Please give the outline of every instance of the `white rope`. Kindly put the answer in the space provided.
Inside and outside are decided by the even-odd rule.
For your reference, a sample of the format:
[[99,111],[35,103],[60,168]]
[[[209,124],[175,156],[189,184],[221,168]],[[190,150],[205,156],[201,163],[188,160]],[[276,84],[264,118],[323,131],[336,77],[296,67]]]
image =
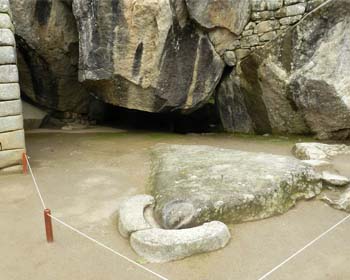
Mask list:
[[337,223],[321,234],[313,240],[307,244],[302,248],[293,254],[281,263],[275,267],[267,273],[258,279],[258,280],[262,280],[267,278],[270,275],[281,267],[288,262],[294,258],[306,249],[323,237],[330,232],[343,223],[350,218],[350,214],[344,218]]
[[[115,254],[131,263],[144,270],[163,280],[168,280],[170,279],[166,278],[142,265],[125,256],[111,248],[98,241],[75,228],[64,222],[58,218],[52,215],[48,214],[51,218],[59,223],[64,226],[84,237],[102,247]],[[46,207],[44,201],[34,175],[31,168],[27,155],[25,155],[26,160],[28,165],[28,168],[31,174],[35,187],[44,209],[45,211]]]
[[46,205],[45,204],[41,193],[36,180],[32,170],[31,167],[29,160],[26,154],[25,153],[25,157],[28,167],[29,170],[35,186],[36,190],[41,202],[42,206],[44,210],[46,209]]
[[111,252],[128,261],[142,269],[154,275],[163,280],[170,280],[166,278],[142,265],[123,255],[111,248],[107,246],[93,238],[75,228],[64,222],[58,218],[52,215],[48,214],[51,218],[59,223],[64,226],[75,232],[91,241],[104,248]]

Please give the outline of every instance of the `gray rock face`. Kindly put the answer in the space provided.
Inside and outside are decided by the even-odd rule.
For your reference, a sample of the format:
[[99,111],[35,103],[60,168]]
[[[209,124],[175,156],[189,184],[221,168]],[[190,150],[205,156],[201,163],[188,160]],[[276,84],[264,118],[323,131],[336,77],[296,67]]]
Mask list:
[[322,180],[326,183],[335,186],[344,186],[350,183],[350,180],[346,177],[328,171],[324,171],[323,173],[322,171]]
[[70,6],[67,1],[59,0],[12,0],[10,1],[16,32],[17,40],[19,72],[21,77],[20,82],[22,92],[35,102],[47,108],[59,111],[67,111],[81,113],[86,113],[88,108],[88,95],[86,91],[78,81],[78,35],[75,20]]
[[138,195],[130,198],[123,202],[119,210],[119,220],[118,225],[119,231],[123,237],[129,237],[131,233],[136,231],[148,229],[152,228],[145,218],[144,214],[145,208],[151,206],[154,202],[154,197],[147,195]]
[[322,185],[320,178],[311,167],[293,158],[260,153],[253,153],[203,146],[160,145],[153,150],[151,183],[152,193],[156,200],[155,216],[162,226],[189,227],[201,224],[208,221],[217,220],[229,223],[237,223],[265,218],[284,213],[294,205],[298,199],[307,199],[313,197],[321,191]]
[[[258,133],[293,133],[300,134],[311,133],[316,134],[320,138],[331,138],[344,139],[350,136],[350,51],[348,47],[350,43],[350,9],[349,2],[345,0],[329,2],[303,19],[299,24],[265,47],[256,51],[244,59],[239,65],[237,72],[238,80],[234,81],[236,85],[244,95],[247,110],[254,124],[254,130]],[[305,3],[298,3],[283,10],[290,16],[301,13],[305,10]]]
[[132,234],[130,239],[130,243],[133,249],[142,257],[149,262],[160,263],[181,259],[196,254],[209,252],[220,249],[226,246],[230,239],[231,235],[226,225],[218,221],[214,221],[194,228],[177,230],[152,229],[139,231]]
[[240,35],[250,18],[250,1],[244,0],[222,0],[218,1],[212,0],[203,0],[199,1],[195,0],[186,0],[186,2],[191,19],[192,18],[202,26],[208,28],[220,27],[225,28],[229,30],[236,35]]
[[323,197],[323,200],[326,202],[331,206],[336,209],[341,210],[348,212],[350,212],[350,188],[348,188],[342,193],[338,194],[336,198],[329,198],[327,195]]
[[124,0],[116,2],[76,0],[73,3],[73,10],[77,21],[80,40],[80,70],[79,74],[80,80],[86,83],[92,92],[106,102],[128,108],[152,112],[163,112],[176,109],[187,111],[194,110],[206,102],[213,92],[220,78],[225,64],[215,51],[207,35],[192,24],[187,18],[185,3],[181,1],[171,1],[167,0],[155,1],[134,1]]
[[345,154],[350,154],[350,146],[343,144],[331,144],[333,145],[320,143],[315,142],[315,143],[296,143],[292,149],[292,152],[296,158],[303,160],[320,160],[329,159],[335,156]]

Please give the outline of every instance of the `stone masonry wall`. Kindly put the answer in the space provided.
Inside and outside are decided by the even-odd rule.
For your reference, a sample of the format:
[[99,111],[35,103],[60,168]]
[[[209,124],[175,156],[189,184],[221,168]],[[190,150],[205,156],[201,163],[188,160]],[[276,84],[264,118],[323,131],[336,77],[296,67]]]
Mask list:
[[224,57],[226,64],[233,66],[240,60],[247,56],[251,52],[258,48],[262,47],[268,42],[275,38],[290,26],[294,25],[302,19],[302,17],[327,0],[251,0],[252,11],[249,23],[245,27],[243,32],[233,44],[234,48],[225,52]]
[[14,28],[12,22],[11,13],[8,0],[0,0],[0,173],[16,172],[21,170],[21,162],[22,154],[25,150],[25,145],[23,125],[22,106],[20,98],[20,92],[18,71],[17,67],[16,48],[14,33]]

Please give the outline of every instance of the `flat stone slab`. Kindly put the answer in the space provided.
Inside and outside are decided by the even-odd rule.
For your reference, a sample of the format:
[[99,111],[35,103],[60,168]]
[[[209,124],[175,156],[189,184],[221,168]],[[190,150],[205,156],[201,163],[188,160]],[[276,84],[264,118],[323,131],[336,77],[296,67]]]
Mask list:
[[[0,101],[5,100],[15,100],[20,98],[20,88],[18,83],[11,83],[7,84],[0,84]],[[1,33],[0,35],[1,37]]]
[[350,154],[350,147],[346,145],[342,144],[336,144],[332,145],[319,143],[314,142],[316,143],[299,143],[295,144],[292,150],[293,153],[296,158],[303,160],[320,160],[329,159],[335,156],[343,154]]
[[0,83],[16,83],[19,81],[19,77],[18,72],[17,65],[0,65]]
[[16,49],[12,46],[0,46],[0,65],[13,64],[14,64],[17,62]]
[[4,150],[21,149],[25,148],[25,141],[24,134],[24,130],[18,130],[16,131],[7,132],[3,133],[0,133],[0,151]]
[[322,184],[319,174],[315,172],[313,168],[292,157],[274,155],[262,153],[253,153],[205,146],[159,145],[152,150],[151,194],[156,198],[155,216],[163,228],[184,228],[199,225],[207,221],[218,220],[227,223],[237,223],[261,219],[284,213],[296,204],[297,200],[311,198],[319,194],[322,188]]
[[5,132],[13,131],[23,129],[23,117],[20,115],[16,116],[14,116],[0,117],[0,133]]
[[0,31],[0,46],[15,46],[15,38],[13,32],[9,29],[5,29],[1,28]]
[[323,160],[302,160],[303,163],[308,165],[312,167],[316,170],[319,171],[323,171],[333,169],[333,165],[329,161]]
[[138,231],[131,234],[130,243],[135,252],[146,260],[153,263],[161,263],[181,259],[196,254],[209,252],[220,249],[226,246],[230,239],[231,235],[226,225],[217,221],[213,221],[194,228],[178,230],[153,229]]
[[22,114],[22,107],[21,100],[12,100],[8,101],[0,101],[0,117],[11,116],[19,115]]
[[350,183],[350,182],[349,178],[333,173],[327,171],[323,171],[325,172],[322,172],[322,180],[327,183],[334,186],[344,186]]
[[0,28],[5,29],[11,29],[13,32],[14,28],[14,27],[12,23],[11,19],[9,15],[5,13],[0,13]]
[[144,214],[146,207],[153,205],[154,201],[154,197],[147,195],[138,195],[130,198],[121,204],[119,211],[119,221],[118,226],[120,234],[124,237],[129,237],[131,233],[136,231],[148,229],[152,228],[152,226],[146,219]]
[[16,165],[20,165],[22,160],[22,154],[26,151],[23,149],[18,149],[14,150],[0,151],[0,169],[10,167]]

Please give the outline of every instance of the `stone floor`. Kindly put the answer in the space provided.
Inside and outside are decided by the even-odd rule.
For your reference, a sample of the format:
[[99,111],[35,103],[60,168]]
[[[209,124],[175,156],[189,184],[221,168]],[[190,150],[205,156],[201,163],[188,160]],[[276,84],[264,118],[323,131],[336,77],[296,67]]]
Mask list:
[[[125,197],[145,192],[149,167],[149,148],[158,143],[185,144],[203,144],[252,151],[259,151],[285,155],[290,153],[291,148],[296,139],[261,137],[235,137],[228,135],[177,135],[158,133],[109,131],[108,133],[70,134],[48,133],[27,134],[28,153],[31,157],[32,166],[46,202],[55,215],[114,249],[135,260],[139,260],[138,256],[131,250],[127,240],[121,237],[117,231],[116,212],[119,204]],[[55,243],[49,245],[45,242],[41,206],[30,177],[18,174],[0,177],[0,258],[0,279],[22,280],[95,279],[158,279],[143,271],[58,224],[54,224]],[[345,213],[335,210],[317,200],[300,203],[285,215],[260,221],[230,226],[232,239],[228,246],[222,250],[208,254],[195,256],[184,260],[160,265],[154,264],[146,266],[172,280],[226,280],[230,279],[256,280],[321,233],[347,215]],[[323,238],[296,258],[271,275],[268,279],[279,280],[311,280],[348,279],[350,275],[350,247],[347,242],[350,231],[350,220]],[[350,158],[338,158],[336,163],[342,174],[350,176]]]

